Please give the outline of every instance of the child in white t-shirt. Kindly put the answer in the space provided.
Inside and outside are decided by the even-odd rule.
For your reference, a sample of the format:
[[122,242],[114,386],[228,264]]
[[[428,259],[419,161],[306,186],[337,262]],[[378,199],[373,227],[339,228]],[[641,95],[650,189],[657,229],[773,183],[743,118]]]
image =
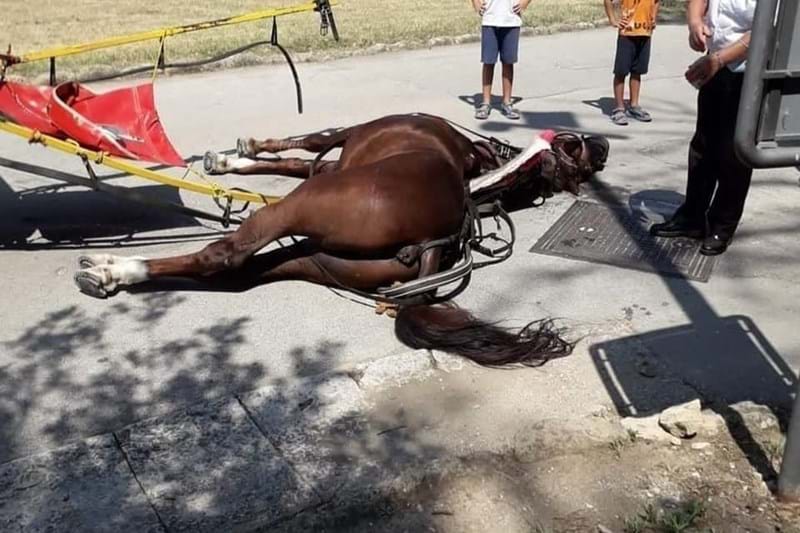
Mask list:
[[520,114],[513,106],[511,100],[514,72],[514,65],[518,59],[519,38],[522,21],[521,16],[532,0],[472,0],[474,8],[482,17],[481,60],[483,64],[482,73],[482,101],[476,108],[475,118],[482,120],[487,119],[491,110],[490,106],[495,64],[499,54],[502,65],[502,100],[501,111],[508,119],[520,119]]

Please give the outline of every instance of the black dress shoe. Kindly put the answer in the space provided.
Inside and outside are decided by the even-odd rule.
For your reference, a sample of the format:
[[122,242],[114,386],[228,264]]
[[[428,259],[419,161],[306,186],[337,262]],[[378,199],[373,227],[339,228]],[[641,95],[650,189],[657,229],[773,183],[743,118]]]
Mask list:
[[721,254],[727,250],[731,239],[729,238],[725,238],[717,234],[713,234],[705,238],[700,249],[700,253],[707,256],[713,256]]
[[657,237],[686,237],[698,239],[703,237],[705,231],[700,227],[686,222],[685,220],[674,218],[663,223],[655,224],[650,227],[650,234]]

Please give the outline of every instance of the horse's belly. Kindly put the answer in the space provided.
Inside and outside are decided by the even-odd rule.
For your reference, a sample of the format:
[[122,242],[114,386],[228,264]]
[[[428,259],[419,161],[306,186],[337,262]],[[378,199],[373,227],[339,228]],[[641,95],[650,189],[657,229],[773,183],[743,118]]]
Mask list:
[[312,236],[326,249],[361,252],[397,249],[403,246],[448,237],[459,232],[463,221],[465,194],[460,170],[438,157],[418,156],[397,156],[368,166],[330,175],[320,175],[315,187],[314,200],[309,199],[309,215],[315,220],[316,230]]

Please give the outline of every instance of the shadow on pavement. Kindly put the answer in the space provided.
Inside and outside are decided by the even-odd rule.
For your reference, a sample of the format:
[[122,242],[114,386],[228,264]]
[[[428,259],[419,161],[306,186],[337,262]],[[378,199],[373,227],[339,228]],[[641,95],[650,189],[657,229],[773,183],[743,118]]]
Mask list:
[[[185,296],[159,292],[116,303],[102,302],[99,316],[74,306],[56,309],[0,345],[8,355],[0,370],[0,523],[0,529],[45,530],[57,516],[58,531],[245,530],[277,526],[290,519],[293,531],[307,520],[302,511],[312,509],[309,520],[319,521],[319,508],[326,510],[326,526],[335,527],[391,513],[399,487],[393,482],[409,472],[431,472],[421,466],[444,454],[440,448],[416,437],[416,428],[427,426],[424,413],[415,413],[413,424],[400,411],[385,419],[367,415],[358,375],[334,373],[347,347],[330,340],[307,346],[301,339],[290,354],[294,361],[287,377],[271,379],[265,387],[266,364],[238,361],[236,351],[248,345],[252,322],[264,317],[233,316],[210,325],[188,325],[173,333],[163,330],[164,318],[178,312]],[[119,317],[152,341],[119,352]],[[81,370],[73,365],[86,363],[87,349],[96,358]],[[448,398],[455,409],[466,408],[457,398]],[[147,527],[147,516],[159,527]],[[121,523],[134,516],[139,522]]]
[[[220,235],[220,231],[213,230],[201,233],[193,231],[188,234],[157,237],[146,237],[138,234],[167,229],[196,228],[201,225],[192,217],[86,189],[87,178],[42,167],[0,158],[0,165],[6,167],[56,180],[60,183],[17,191],[11,188],[0,174],[0,210],[3,214],[3,223],[0,227],[0,249],[47,249],[63,247],[126,246],[202,239]],[[159,202],[183,206],[179,190],[159,184],[125,189],[131,194],[144,199],[151,198]]]
[[[693,399],[685,396],[685,388],[659,390],[636,368],[645,352],[653,355],[675,380],[690,387],[707,407],[722,415],[739,447],[766,481],[778,478],[767,455],[746,428],[740,415],[730,407],[735,402],[750,401],[766,405],[778,416],[784,433],[797,379],[789,366],[750,317],[744,316],[720,317],[691,282],[681,277],[664,277],[664,282],[689,319],[689,324],[644,333],[597,344],[589,348],[593,361],[621,416],[645,416]],[[601,182],[595,181],[591,183],[596,198],[610,206],[621,207],[634,203],[609,189]]]

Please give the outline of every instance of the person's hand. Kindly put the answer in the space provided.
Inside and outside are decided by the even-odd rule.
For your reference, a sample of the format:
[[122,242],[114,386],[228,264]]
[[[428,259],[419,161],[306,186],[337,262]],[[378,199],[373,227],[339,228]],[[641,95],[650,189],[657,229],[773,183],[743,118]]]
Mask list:
[[473,6],[476,11],[480,15],[482,16],[485,12],[486,8],[486,0],[473,0]]
[[517,15],[521,15],[524,10],[529,6],[531,0],[519,0],[518,2],[514,4],[512,8],[513,12]]
[[719,54],[713,53],[702,57],[689,66],[685,74],[686,80],[696,88],[699,89],[715,76],[724,66]]
[[692,49],[699,52],[705,52],[707,48],[707,38],[713,34],[710,29],[703,21],[700,21],[689,24],[689,44]]
[[631,19],[632,21],[631,15],[627,15],[622,17],[622,18],[618,20],[617,26],[619,30],[623,30],[628,29],[631,24]]

